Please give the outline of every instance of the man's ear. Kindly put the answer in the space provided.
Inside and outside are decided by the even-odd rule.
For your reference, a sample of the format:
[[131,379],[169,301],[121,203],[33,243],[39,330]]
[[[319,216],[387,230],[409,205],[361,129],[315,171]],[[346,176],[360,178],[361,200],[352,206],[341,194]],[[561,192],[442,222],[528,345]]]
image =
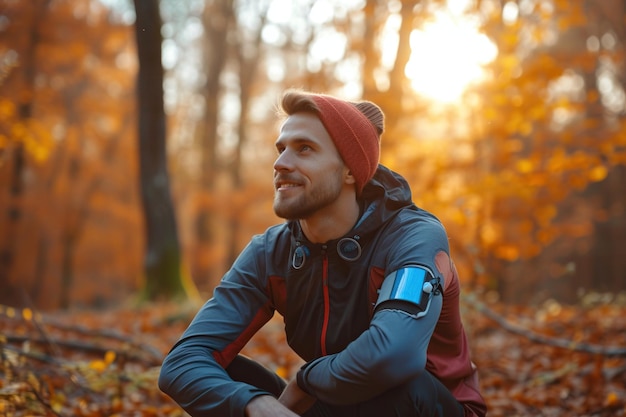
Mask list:
[[356,181],[350,170],[347,168],[346,168],[344,176],[344,182],[347,184],[352,185],[356,183]]

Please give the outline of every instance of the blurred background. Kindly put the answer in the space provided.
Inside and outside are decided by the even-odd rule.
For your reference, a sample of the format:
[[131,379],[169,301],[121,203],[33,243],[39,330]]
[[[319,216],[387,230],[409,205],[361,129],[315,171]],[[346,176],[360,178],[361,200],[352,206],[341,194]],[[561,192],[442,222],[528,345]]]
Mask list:
[[[280,221],[272,212],[272,167],[277,129],[276,105],[283,90],[292,87],[377,102],[386,113],[381,162],[409,179],[417,205],[436,214],[446,227],[464,288],[481,292],[506,303],[578,302],[589,294],[624,298],[626,287],[626,3],[622,0],[296,0],[136,0],[0,0],[0,304],[51,309],[112,306],[142,291],[153,300],[184,292],[205,299],[251,236]],[[141,54],[141,45],[152,47],[153,55]]]

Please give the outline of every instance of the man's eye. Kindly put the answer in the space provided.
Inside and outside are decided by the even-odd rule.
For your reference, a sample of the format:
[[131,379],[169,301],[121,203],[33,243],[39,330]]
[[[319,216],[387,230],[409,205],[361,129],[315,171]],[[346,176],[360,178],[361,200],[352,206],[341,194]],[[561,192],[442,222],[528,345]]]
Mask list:
[[300,151],[308,151],[312,149],[309,145],[302,145],[300,149]]

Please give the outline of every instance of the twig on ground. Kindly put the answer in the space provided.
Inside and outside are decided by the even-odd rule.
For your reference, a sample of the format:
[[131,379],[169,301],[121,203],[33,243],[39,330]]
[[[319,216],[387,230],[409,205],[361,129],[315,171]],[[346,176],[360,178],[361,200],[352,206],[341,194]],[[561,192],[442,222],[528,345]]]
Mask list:
[[[160,365],[160,358],[153,355],[151,351],[149,356],[137,352],[133,352],[126,350],[115,349],[108,346],[102,346],[89,343],[85,343],[77,341],[64,340],[62,341],[56,341],[55,344],[59,347],[90,353],[102,355],[106,354],[108,352],[114,352],[116,357],[123,358],[142,363],[149,366],[156,366]],[[4,337],[8,343],[20,343],[29,342],[33,344],[44,345],[48,344],[48,340],[43,338],[35,338],[28,336],[9,335],[5,334]],[[55,360],[51,356],[50,360]]]
[[524,337],[536,343],[557,347],[569,350],[593,354],[597,354],[609,357],[626,357],[626,348],[621,347],[607,346],[575,341],[569,339],[552,337],[546,336],[524,327],[511,322],[507,320],[486,305],[485,303],[481,302],[475,294],[467,294],[468,304],[489,318],[494,321],[504,329],[510,332]]

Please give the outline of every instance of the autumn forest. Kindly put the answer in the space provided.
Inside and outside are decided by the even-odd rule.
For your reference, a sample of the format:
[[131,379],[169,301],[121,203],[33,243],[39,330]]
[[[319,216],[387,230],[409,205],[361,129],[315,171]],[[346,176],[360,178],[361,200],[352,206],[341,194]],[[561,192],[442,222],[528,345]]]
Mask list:
[[[30,0],[0,0],[0,416],[184,416],[183,412],[155,387],[160,361],[251,237],[281,220],[272,213],[272,168],[278,129],[277,102],[284,89],[296,88],[377,102],[386,114],[380,162],[403,175],[410,183],[415,204],[435,214],[446,227],[463,288],[464,318],[491,416],[626,416],[626,155],[626,2],[618,0],[297,0]],[[288,379],[302,362],[289,350],[277,317],[244,350]]]

